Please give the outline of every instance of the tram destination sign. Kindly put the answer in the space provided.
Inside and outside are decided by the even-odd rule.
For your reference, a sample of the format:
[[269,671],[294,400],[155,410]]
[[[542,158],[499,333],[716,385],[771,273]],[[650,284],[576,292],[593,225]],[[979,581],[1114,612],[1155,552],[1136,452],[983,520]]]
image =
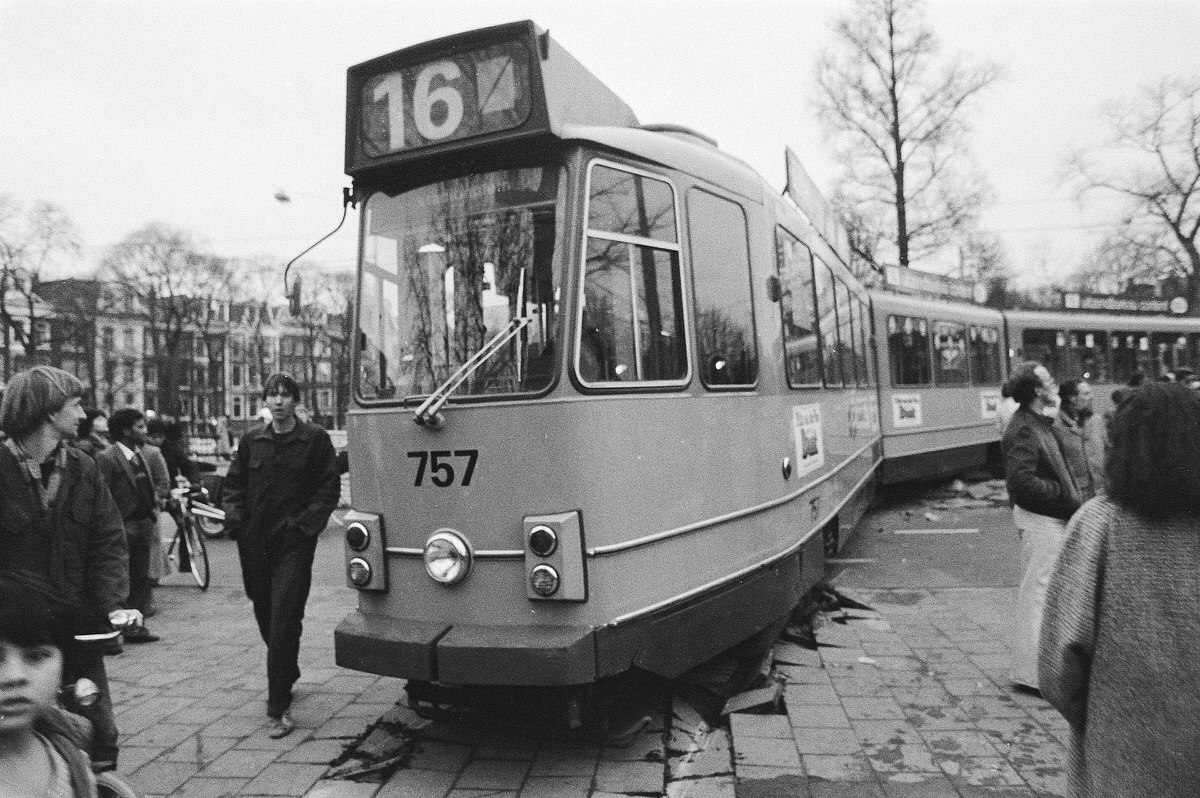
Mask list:
[[1063,308],[1067,310],[1120,312],[1170,314],[1181,315],[1188,313],[1189,303],[1185,297],[1177,296],[1167,299],[1142,299],[1106,294],[1093,294],[1074,292],[1062,292]]
[[528,21],[473,31],[418,45],[349,68],[347,82],[346,172],[352,175],[498,142],[561,135],[564,124],[633,126],[638,121],[628,106],[534,24]]

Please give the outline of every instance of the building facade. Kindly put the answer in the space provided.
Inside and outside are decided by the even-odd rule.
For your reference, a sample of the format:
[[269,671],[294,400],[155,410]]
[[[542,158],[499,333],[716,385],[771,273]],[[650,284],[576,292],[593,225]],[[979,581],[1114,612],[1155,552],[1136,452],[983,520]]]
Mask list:
[[168,311],[153,313],[118,285],[94,280],[71,279],[47,282],[37,288],[50,311],[46,324],[48,340],[38,360],[69,370],[90,387],[87,404],[109,411],[130,406],[177,418],[191,435],[211,435],[222,415],[230,432],[238,435],[252,424],[261,406],[262,384],[271,373],[285,370],[302,385],[302,405],[312,420],[328,428],[340,428],[345,420],[334,378],[347,371],[333,360],[349,350],[342,343],[343,319],[309,307],[295,319],[286,306],[252,302],[199,301],[180,297]]

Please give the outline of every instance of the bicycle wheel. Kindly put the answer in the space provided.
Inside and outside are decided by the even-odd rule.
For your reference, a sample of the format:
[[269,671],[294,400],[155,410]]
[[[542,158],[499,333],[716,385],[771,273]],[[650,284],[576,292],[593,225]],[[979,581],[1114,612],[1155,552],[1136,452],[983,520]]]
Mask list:
[[210,576],[209,571],[209,563],[206,546],[203,537],[198,531],[193,519],[187,518],[185,522],[184,536],[189,555],[190,570],[196,583],[202,590],[206,590],[209,585]]

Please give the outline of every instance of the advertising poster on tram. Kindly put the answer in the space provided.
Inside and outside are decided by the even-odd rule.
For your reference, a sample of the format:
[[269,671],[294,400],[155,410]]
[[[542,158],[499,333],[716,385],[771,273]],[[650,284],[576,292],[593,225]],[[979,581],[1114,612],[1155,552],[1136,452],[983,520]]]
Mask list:
[[793,406],[793,429],[797,466],[797,475],[801,476],[819,468],[824,465],[824,446],[820,404],[809,404],[807,405]]
[[980,404],[981,418],[985,420],[993,420],[997,417],[999,405],[1001,401],[1001,394],[999,389],[986,389],[980,391]]
[[896,393],[892,395],[893,413],[893,426],[897,428],[917,427],[922,425],[923,421],[922,412],[922,403],[920,394],[912,393]]
[[854,440],[875,438],[879,433],[880,429],[878,408],[876,398],[873,394],[859,394],[853,396],[848,406],[848,422],[850,438]]

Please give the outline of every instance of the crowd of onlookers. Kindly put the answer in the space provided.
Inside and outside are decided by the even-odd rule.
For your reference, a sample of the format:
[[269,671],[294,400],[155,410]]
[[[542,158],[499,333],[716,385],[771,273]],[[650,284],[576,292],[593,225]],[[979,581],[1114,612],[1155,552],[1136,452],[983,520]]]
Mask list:
[[1091,385],[1077,378],[1058,384],[1045,365],[1028,361],[1017,366],[1005,386],[1006,405],[1000,414],[1007,485],[1020,542],[1022,572],[1012,646],[1012,679],[1017,689],[1042,694],[1071,724],[1067,783],[1073,796],[1192,796],[1200,780],[1200,517],[1200,378],[1185,368],[1148,382],[1140,373],[1112,395],[1112,410],[1097,417]]
[[[168,509],[172,485],[197,479],[196,464],[188,459],[180,425],[132,407],[108,413],[82,408],[85,386],[67,371],[38,365],[12,377],[0,400],[0,676],[0,795],[92,798],[97,792],[96,774],[116,770],[119,746],[104,658],[129,646],[159,641],[144,621],[155,615],[154,586],[169,571],[161,545],[176,521]],[[249,430],[232,453],[225,506],[228,532],[237,539],[245,586],[268,651],[268,732],[276,738],[292,732],[292,687],[299,677],[298,650],[316,540],[338,500],[339,464],[326,431],[299,418],[300,386],[286,373],[269,378],[263,392],[266,418]],[[59,699],[83,685],[88,699],[70,705],[84,717],[67,712]]]

